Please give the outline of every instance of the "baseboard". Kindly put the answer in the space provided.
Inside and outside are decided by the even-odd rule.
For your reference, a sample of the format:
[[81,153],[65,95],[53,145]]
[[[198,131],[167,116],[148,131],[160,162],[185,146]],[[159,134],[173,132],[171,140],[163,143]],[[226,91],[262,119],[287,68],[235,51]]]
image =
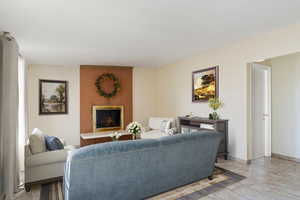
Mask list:
[[271,157],[276,158],[277,158],[281,159],[295,162],[300,163],[300,158],[297,158],[283,155],[275,153],[272,153]]
[[229,154],[228,159],[231,160],[232,160],[240,162],[244,164],[251,164],[251,160],[245,160],[231,156]]
[[[300,158],[297,158],[283,155],[274,153],[272,153],[271,157],[276,158],[277,158],[281,159],[295,162],[300,163]],[[228,159],[231,160],[237,161],[245,164],[251,164],[251,160],[245,160],[231,156],[228,156]]]

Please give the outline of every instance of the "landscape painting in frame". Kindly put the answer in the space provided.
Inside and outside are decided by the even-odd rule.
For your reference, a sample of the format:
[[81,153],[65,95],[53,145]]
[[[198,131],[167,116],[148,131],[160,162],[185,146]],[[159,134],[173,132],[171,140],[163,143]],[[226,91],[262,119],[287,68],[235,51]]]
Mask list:
[[40,92],[39,97],[40,101],[39,106],[39,113],[40,115],[53,114],[67,114],[68,110],[67,94],[67,90],[68,84],[67,86],[67,81],[47,80],[39,80]]
[[211,98],[218,98],[218,66],[214,67],[213,67],[201,70],[195,71],[192,73],[192,81],[193,79],[192,88],[192,101],[195,102],[205,102],[209,100]]

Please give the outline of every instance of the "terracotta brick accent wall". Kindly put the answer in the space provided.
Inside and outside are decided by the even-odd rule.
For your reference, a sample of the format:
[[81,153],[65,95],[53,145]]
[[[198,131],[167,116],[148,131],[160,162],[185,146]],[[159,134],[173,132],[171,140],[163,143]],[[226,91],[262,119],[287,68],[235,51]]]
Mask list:
[[[133,86],[132,73],[132,67],[91,66],[81,65],[80,70],[80,129],[81,133],[87,133],[93,131],[92,118],[92,106],[95,105],[123,105],[124,107],[124,128],[132,121],[133,109],[132,103],[133,99],[133,91],[132,84]],[[114,97],[110,99],[105,98],[99,95],[96,88],[95,83],[96,79],[104,73],[112,73],[119,78],[121,86],[120,92]],[[104,86],[104,90],[108,92],[112,90],[112,83],[106,81]]]

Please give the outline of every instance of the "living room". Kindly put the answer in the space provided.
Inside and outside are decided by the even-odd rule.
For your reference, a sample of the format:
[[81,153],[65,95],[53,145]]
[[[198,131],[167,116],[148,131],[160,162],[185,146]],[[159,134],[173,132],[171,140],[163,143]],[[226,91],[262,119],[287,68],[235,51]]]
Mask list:
[[[0,4],[1,58],[1,149],[0,154],[1,162],[0,199],[90,199],[204,199],[299,199],[300,158],[297,119],[297,92],[299,85],[296,78],[285,72],[292,71],[297,75],[300,26],[299,3],[282,1],[196,2],[172,2],[172,9],[167,2],[152,3],[144,1],[124,2],[92,2],[88,5],[77,2],[70,3],[64,2],[5,1]],[[256,64],[272,67],[272,94],[263,116],[255,117],[257,103],[254,99],[254,69]],[[60,142],[62,149],[48,150],[47,139]],[[288,102],[280,94],[286,90],[290,92]],[[255,150],[261,148],[266,149],[257,159]],[[207,79],[209,87],[203,84],[208,75],[211,79]],[[200,94],[201,87],[205,88],[206,94]],[[285,74],[284,81],[281,85],[280,77]],[[280,71],[283,65],[288,70]],[[282,61],[284,55],[289,61]],[[263,140],[265,144],[257,144]]]

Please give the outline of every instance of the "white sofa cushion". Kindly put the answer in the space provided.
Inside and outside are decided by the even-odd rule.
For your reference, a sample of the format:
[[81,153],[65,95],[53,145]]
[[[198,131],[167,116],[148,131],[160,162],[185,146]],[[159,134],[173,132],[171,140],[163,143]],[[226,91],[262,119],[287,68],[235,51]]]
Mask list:
[[45,138],[41,130],[35,128],[29,138],[29,142],[32,155],[33,154],[42,153],[42,152],[46,152]]
[[164,118],[153,117],[149,118],[149,124],[148,124],[151,129],[160,129],[161,127],[161,122],[165,120],[167,120],[171,122],[172,124],[174,121],[174,119],[172,118]]

